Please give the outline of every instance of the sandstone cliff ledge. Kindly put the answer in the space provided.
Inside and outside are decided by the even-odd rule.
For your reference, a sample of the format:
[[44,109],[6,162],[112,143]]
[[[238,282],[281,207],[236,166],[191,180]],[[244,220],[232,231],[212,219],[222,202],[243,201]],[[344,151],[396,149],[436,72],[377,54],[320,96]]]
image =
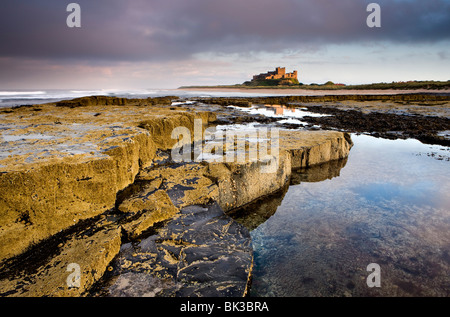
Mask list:
[[[19,254],[29,246],[42,240],[85,219],[96,216],[114,207],[117,192],[132,183],[140,168],[151,164],[157,149],[168,149],[176,142],[170,138],[172,129],[177,126],[184,126],[192,131],[194,118],[202,118],[206,124],[213,115],[205,112],[186,112],[154,107],[99,105],[71,108],[48,105],[15,109],[1,112],[0,197],[0,260]],[[146,130],[137,126],[148,123]]]
[[[280,137],[280,152],[276,172],[260,174],[261,162],[233,163],[198,163],[173,165],[167,155],[176,141],[171,138],[172,129],[182,126],[193,132],[195,119],[202,119],[203,129],[216,118],[213,113],[167,106],[130,104],[121,99],[119,105],[101,100],[94,103],[46,105],[3,110],[0,114],[0,268],[0,295],[5,296],[74,296],[87,295],[90,289],[109,270],[117,274],[106,296],[137,294],[122,291],[120,282],[133,283],[147,283],[150,279],[162,295],[178,296],[205,295],[196,291],[199,281],[203,281],[213,296],[240,296],[245,294],[252,263],[250,237],[247,231],[224,213],[239,208],[260,197],[275,192],[287,184],[293,168],[307,167],[347,157],[352,144],[348,134],[331,131],[297,132],[281,132]],[[199,257],[206,258],[205,271],[216,266],[219,280],[205,280],[192,271],[192,263],[198,265]],[[77,263],[81,268],[81,286],[74,288],[67,287],[67,268],[70,263]],[[150,248],[139,261],[139,253],[126,243],[140,240],[144,235],[144,247]],[[199,217],[217,234],[194,235],[200,224],[191,219]],[[149,233],[155,225],[169,221],[168,227],[155,236]],[[144,295],[157,295],[157,290],[151,289]],[[234,259],[231,271],[229,261],[225,263],[222,259]],[[212,249],[218,257],[207,256]],[[233,247],[224,245],[224,240],[232,243]],[[170,285],[165,288],[161,285],[162,281]],[[45,250],[39,257],[39,250]]]

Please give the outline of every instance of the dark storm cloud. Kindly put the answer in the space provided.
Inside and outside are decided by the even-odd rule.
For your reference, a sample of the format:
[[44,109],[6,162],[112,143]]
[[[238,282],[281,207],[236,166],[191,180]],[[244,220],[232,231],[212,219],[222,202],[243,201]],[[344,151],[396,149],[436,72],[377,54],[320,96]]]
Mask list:
[[[0,57],[22,57],[31,58],[89,60],[156,61],[186,58],[196,53],[206,52],[243,53],[251,51],[263,51],[274,52],[286,49],[297,49],[305,45],[318,45],[332,43],[347,43],[380,40],[398,42],[433,42],[450,39],[450,0],[415,1],[411,0],[372,1],[379,3],[382,9],[382,28],[370,30],[366,25],[366,6],[370,1],[340,0],[178,0],[129,1],[115,0],[80,0],[76,1],[46,0],[42,1],[28,0],[2,0],[0,6]],[[66,26],[66,5],[71,2],[80,3],[82,11],[82,27],[71,29]]]

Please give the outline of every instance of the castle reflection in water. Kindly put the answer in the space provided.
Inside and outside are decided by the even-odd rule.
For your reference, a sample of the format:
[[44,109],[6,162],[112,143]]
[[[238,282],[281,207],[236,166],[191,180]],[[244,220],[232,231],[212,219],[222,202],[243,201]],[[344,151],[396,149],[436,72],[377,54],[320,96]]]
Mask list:
[[265,109],[272,112],[276,115],[287,115],[295,113],[295,108],[289,108],[285,106],[279,105],[271,105],[268,104],[264,105]]

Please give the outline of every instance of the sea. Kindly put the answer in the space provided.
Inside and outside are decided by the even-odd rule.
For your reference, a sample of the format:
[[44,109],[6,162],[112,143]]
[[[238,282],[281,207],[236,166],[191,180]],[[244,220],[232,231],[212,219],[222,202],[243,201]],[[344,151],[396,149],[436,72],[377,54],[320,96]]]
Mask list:
[[53,89],[51,90],[0,90],[0,107],[12,107],[26,105],[31,105],[48,103],[88,96],[108,96],[130,98],[142,98],[168,96],[177,96],[181,98],[200,97],[248,97],[263,96],[286,95],[280,92],[280,94],[255,92],[218,91],[185,90],[181,89],[152,89],[130,90],[105,89],[91,90],[67,90]]

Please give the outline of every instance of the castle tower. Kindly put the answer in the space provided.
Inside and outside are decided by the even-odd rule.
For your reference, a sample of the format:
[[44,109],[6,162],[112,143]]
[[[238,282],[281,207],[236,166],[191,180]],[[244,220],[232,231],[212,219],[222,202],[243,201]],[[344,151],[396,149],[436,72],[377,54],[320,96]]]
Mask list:
[[276,70],[276,75],[280,76],[280,78],[284,78],[283,77],[286,73],[286,71],[285,67],[277,67]]

